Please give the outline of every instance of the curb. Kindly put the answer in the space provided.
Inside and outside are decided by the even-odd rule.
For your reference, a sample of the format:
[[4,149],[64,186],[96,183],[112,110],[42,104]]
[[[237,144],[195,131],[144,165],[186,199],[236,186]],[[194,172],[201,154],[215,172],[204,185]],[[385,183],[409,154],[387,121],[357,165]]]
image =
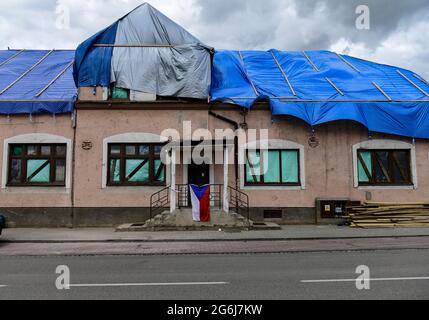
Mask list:
[[161,239],[157,240],[133,239],[112,239],[90,240],[0,240],[0,244],[64,244],[71,243],[69,244],[78,243],[170,243],[203,242],[207,243],[212,242],[265,242],[288,241],[307,241],[330,240],[347,240],[370,239],[389,239],[412,238],[422,238],[429,237],[429,235],[411,235],[397,236],[393,235],[391,236],[375,236],[361,237],[357,236],[353,237],[317,237],[295,238],[264,238],[220,239]]
[[323,249],[310,249],[306,250],[302,249],[295,250],[273,251],[264,251],[250,252],[246,251],[226,252],[219,252],[215,251],[211,252],[206,252],[202,251],[194,252],[145,253],[132,253],[122,252],[124,253],[110,252],[96,253],[92,252],[82,253],[61,253],[39,254],[0,254],[0,257],[31,258],[49,257],[53,258],[58,257],[113,257],[127,256],[132,257],[157,256],[184,256],[207,255],[219,256],[238,255],[271,255],[292,254],[315,253],[341,253],[370,252],[378,252],[383,251],[387,252],[404,251],[427,251],[428,248],[399,247],[395,248],[385,247],[387,248],[345,248]]

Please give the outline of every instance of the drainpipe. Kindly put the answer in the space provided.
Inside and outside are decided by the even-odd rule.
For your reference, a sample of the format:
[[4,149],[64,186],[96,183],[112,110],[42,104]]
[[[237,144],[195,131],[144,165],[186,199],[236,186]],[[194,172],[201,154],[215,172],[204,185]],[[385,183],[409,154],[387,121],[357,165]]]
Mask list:
[[[239,136],[235,135],[234,140],[234,160],[236,184],[236,189],[239,190],[239,169],[238,165],[239,155],[238,137]],[[213,112],[210,105],[209,110],[209,115],[214,117],[231,125],[234,127],[234,128],[237,132],[240,127],[239,123],[233,120]]]
[[73,112],[72,123],[73,132],[72,151],[72,159],[71,186],[71,210],[72,224],[72,228],[76,227],[75,226],[75,179],[76,171],[75,173],[76,165],[76,147],[77,125],[77,111],[76,108]]

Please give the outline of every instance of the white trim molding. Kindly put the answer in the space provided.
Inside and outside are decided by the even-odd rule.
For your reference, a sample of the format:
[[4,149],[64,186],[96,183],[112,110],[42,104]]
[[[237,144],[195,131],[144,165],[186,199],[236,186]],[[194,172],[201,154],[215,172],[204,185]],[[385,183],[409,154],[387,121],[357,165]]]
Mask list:
[[[273,139],[268,140],[263,140],[251,142],[245,145],[241,146],[239,151],[240,175],[240,188],[243,190],[287,190],[291,191],[298,190],[306,190],[306,178],[305,155],[305,149],[304,145],[299,144],[295,142],[287,140]],[[261,148],[261,146],[266,149],[271,150],[288,150],[295,149],[299,150],[300,174],[300,178],[301,186],[245,186],[245,166],[243,165],[245,162],[245,150],[256,150]]]
[[[108,137],[103,140],[102,171],[102,189],[107,189],[107,172],[108,150],[108,145],[112,143],[137,143],[141,144],[160,143],[164,143],[168,142],[168,138],[152,133],[136,132],[130,133],[125,133],[112,136]],[[171,184],[170,183],[170,167],[168,164],[166,171],[166,175],[167,185]],[[152,188],[150,187],[142,187],[145,188]]]
[[[380,140],[370,140],[359,143],[353,146],[353,160],[354,182],[354,187],[363,190],[409,190],[418,189],[418,182],[416,154],[416,149],[415,145],[401,141],[384,139],[384,140],[378,139]],[[358,159],[357,154],[359,149],[378,150],[410,150],[411,158],[411,170],[413,186],[359,186]]]
[[[72,140],[62,136],[55,135],[43,133],[34,133],[30,134],[27,134],[15,136],[4,140],[3,153],[2,177],[1,186],[2,189],[7,189],[8,172],[9,156],[9,145],[12,144],[66,144],[66,169],[66,174],[65,189],[69,190],[71,189],[72,171],[72,157],[73,149]],[[18,191],[27,189],[36,190],[35,187],[30,186],[26,187],[12,188]],[[59,189],[62,187],[51,187],[48,189]]]

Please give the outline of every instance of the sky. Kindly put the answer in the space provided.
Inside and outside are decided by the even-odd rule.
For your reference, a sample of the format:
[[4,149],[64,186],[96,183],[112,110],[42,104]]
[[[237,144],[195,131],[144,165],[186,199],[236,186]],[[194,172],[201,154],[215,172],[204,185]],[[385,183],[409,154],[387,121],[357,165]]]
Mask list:
[[[427,42],[429,30],[429,0],[253,0],[151,0],[150,4],[181,25],[204,43],[218,49],[263,50],[274,48],[282,50],[330,50],[378,62],[410,69],[429,79],[429,46]],[[90,36],[111,24],[143,2],[142,0],[15,0],[3,2],[0,14],[0,49],[22,49],[74,49],[80,43]],[[369,15],[365,15],[365,29],[357,28],[356,21],[361,22],[362,12],[356,13],[356,9],[361,5],[367,5]]]

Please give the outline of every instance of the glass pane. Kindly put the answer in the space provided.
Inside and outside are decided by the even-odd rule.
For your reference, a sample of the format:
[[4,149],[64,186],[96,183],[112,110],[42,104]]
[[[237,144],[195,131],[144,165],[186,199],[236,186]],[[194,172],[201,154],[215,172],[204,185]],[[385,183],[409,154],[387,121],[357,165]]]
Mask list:
[[149,155],[150,151],[150,150],[149,146],[146,146],[142,145],[140,146],[139,147],[139,154],[142,155]]
[[136,155],[136,147],[134,146],[126,146],[126,155]]
[[21,160],[19,159],[13,159],[11,163],[11,171],[10,182],[14,183],[18,183],[21,182],[22,164]]
[[126,160],[126,180],[130,182],[147,183],[150,181],[149,170],[149,161],[147,160]]
[[155,160],[155,170],[154,174],[155,178],[155,181],[160,182],[164,182],[165,180],[165,167],[161,160]]
[[[372,174],[372,163],[371,152],[369,151],[363,151],[358,153],[360,154],[360,155],[369,172],[369,174]],[[370,177],[366,173],[363,165],[361,161],[359,159],[358,164],[358,168],[359,182],[363,183],[367,183],[370,182]]]
[[51,146],[41,146],[41,154],[44,156],[49,156],[51,153]]
[[393,153],[393,157],[395,158],[396,162],[394,166],[395,183],[401,183],[399,184],[409,183],[410,181],[410,155],[408,151],[397,151]]
[[163,146],[155,146],[154,149],[154,151],[156,155],[160,155],[162,150]]
[[37,155],[37,146],[33,145],[29,145],[28,147],[27,145],[27,154],[30,155]]
[[298,151],[283,151],[282,154],[282,182],[285,183],[299,183],[299,160]]
[[117,87],[114,87],[112,90],[112,99],[129,99],[129,90]]
[[27,163],[27,178],[28,182],[39,183],[49,183],[50,181],[50,164],[48,159],[45,159],[41,160],[28,160]]
[[55,181],[58,182],[63,182],[65,181],[66,173],[65,168],[66,170],[65,160],[57,160],[56,162],[56,166]]
[[247,167],[246,178],[246,182],[249,183],[257,183],[261,182],[260,155],[260,153],[255,151],[249,151],[248,154],[248,159],[246,169]]
[[114,159],[110,160],[110,178],[111,182],[118,183],[120,182],[120,160],[118,159]]
[[23,146],[13,146],[12,148],[12,152],[11,152],[13,156],[21,156],[23,153]]
[[121,153],[121,146],[119,145],[112,145],[110,151],[111,149],[110,153],[111,151],[111,155],[120,155]]
[[66,146],[57,146],[56,149],[56,155],[61,156],[65,156],[66,154]]
[[264,178],[264,182],[267,183],[279,183],[281,182],[280,171],[280,155],[279,151],[268,151],[268,155],[267,158],[264,158],[264,161],[269,161],[266,163],[264,163],[265,169],[266,167]]
[[376,152],[376,156],[379,160],[375,162],[375,166],[376,172],[375,171],[376,177],[376,182],[381,183],[386,183],[390,182],[389,173],[388,174],[389,166],[389,152],[387,151],[378,151]]
[[406,183],[406,179],[403,177],[398,167],[397,167],[395,163],[393,166],[393,170],[392,174],[393,174],[395,181],[394,179],[395,184],[402,184]]

